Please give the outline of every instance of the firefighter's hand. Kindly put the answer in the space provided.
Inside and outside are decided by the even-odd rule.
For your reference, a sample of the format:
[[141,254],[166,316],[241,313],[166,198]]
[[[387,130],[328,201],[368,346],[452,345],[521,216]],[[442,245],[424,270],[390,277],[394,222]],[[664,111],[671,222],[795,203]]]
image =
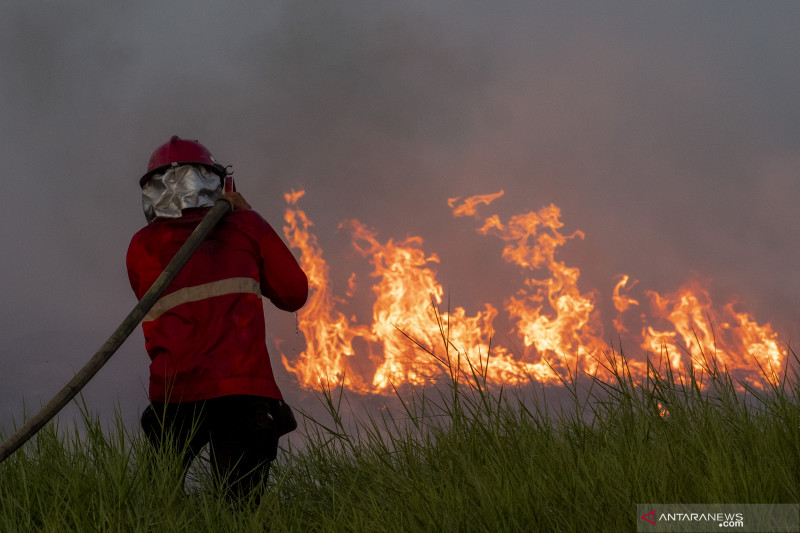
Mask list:
[[239,192],[228,192],[224,193],[222,197],[231,203],[235,210],[247,210],[252,209],[250,205]]

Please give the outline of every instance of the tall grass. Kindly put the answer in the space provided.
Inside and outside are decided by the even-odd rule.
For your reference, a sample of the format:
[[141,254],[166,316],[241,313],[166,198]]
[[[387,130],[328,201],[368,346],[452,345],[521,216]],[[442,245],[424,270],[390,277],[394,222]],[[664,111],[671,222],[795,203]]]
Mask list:
[[461,353],[448,342],[444,324],[441,348],[421,347],[445,369],[447,378],[434,388],[396,390],[395,407],[349,417],[349,395],[334,385],[322,385],[318,395],[328,413],[323,417],[303,416],[302,445],[282,451],[272,469],[269,484],[258,505],[231,506],[203,470],[184,488],[181,469],[168,455],[154,457],[140,433],[127,431],[120,421],[108,431],[84,408],[80,427],[65,432],[49,425],[25,448],[0,465],[0,531],[425,531],[635,531],[636,503],[795,503],[800,501],[800,411],[798,383],[791,371],[778,383],[761,390],[750,387],[740,392],[728,373],[710,364],[703,376],[677,374],[651,363],[647,378],[637,381],[629,374],[623,353],[607,353],[603,362],[610,377],[563,376],[563,387],[571,398],[567,406],[554,407],[546,389],[535,383],[521,389],[509,390],[490,386],[485,379],[485,361],[464,373]]

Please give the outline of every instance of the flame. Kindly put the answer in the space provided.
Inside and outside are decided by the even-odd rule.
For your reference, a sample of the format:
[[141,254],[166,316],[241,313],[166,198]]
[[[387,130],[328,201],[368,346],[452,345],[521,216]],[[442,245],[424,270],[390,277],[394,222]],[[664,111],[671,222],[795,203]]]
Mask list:
[[489,205],[494,200],[504,195],[504,191],[502,189],[497,193],[482,195],[478,195],[466,198],[460,206],[456,207],[456,204],[461,197],[452,198],[448,200],[448,204],[453,210],[453,214],[457,217],[459,216],[476,215],[476,206],[479,204]]
[[[595,311],[594,294],[581,294],[577,287],[580,271],[555,259],[556,250],[570,239],[585,236],[579,230],[569,235],[561,234],[560,209],[551,205],[534,212],[514,216],[504,224],[496,214],[487,218],[478,232],[485,235],[494,235],[507,243],[502,252],[503,259],[520,267],[523,271],[532,272],[542,269],[548,274],[545,278],[527,277],[518,291],[506,301],[505,309],[515,323],[515,330],[522,338],[525,351],[522,359],[536,359],[532,368],[534,376],[539,380],[558,379],[553,370],[566,371],[580,367],[592,373],[596,370],[597,359],[607,345],[600,339],[601,331]],[[464,205],[472,206],[469,198],[462,206],[456,206],[452,198],[449,202],[455,216],[461,216],[466,213],[475,213],[472,209],[463,209]]]
[[[309,282],[309,299],[298,316],[298,327],[306,338],[306,348],[292,365],[283,353],[282,360],[285,368],[297,376],[301,386],[308,388],[315,388],[320,380],[340,382],[355,391],[368,391],[367,387],[357,372],[352,371],[350,360],[355,354],[352,341],[358,337],[370,337],[369,329],[362,326],[351,326],[349,320],[341,313],[335,310],[336,299],[331,290],[329,270],[315,236],[309,230],[313,225],[302,210],[295,208],[288,208],[284,218],[287,225],[282,228],[290,246],[301,249],[300,265],[307,275]],[[298,200],[304,195],[304,191],[293,191],[284,195],[287,205],[296,206]]]
[[714,310],[709,293],[694,279],[674,292],[663,296],[653,291],[648,291],[654,315],[670,322],[673,329],[659,331],[648,325],[642,332],[643,341],[641,346],[646,350],[667,355],[673,369],[683,371],[687,358],[691,363],[692,368],[697,374],[712,370],[726,370],[735,374],[750,370],[750,374],[741,377],[756,387],[763,387],[761,380],[753,377],[763,375],[773,383],[777,383],[779,372],[787,353],[779,348],[776,334],[768,323],[760,327],[747,313],[734,311],[734,303],[725,304],[721,312]]
[[640,305],[638,301],[627,296],[621,295],[621,290],[626,287],[630,277],[630,276],[626,274],[620,276],[620,279],[615,286],[612,293],[612,298],[614,306],[618,313],[617,317],[613,321],[616,330],[622,333],[629,332],[622,318],[622,314],[631,307]]
[[[315,388],[320,380],[334,380],[359,393],[387,393],[404,384],[421,385],[437,379],[442,371],[436,360],[443,361],[469,375],[477,369],[490,383],[516,385],[533,379],[543,383],[559,383],[559,375],[603,374],[608,346],[603,340],[604,332],[598,308],[599,291],[579,289],[580,270],[556,258],[559,248],[572,239],[585,239],[582,231],[562,232],[561,211],[555,204],[504,220],[496,213],[483,218],[478,215],[479,206],[490,206],[504,192],[447,200],[454,217],[471,217],[479,221],[478,234],[500,239],[504,244],[502,258],[519,269],[522,277],[515,292],[504,299],[501,308],[521,346],[516,352],[492,342],[495,322],[502,312],[488,302],[472,316],[462,307],[442,309],[444,291],[436,277],[437,255],[425,252],[422,237],[381,240],[376,232],[357,220],[343,225],[351,231],[353,249],[371,265],[373,306],[370,324],[359,324],[336,309],[347,300],[333,296],[329,269],[305,212],[297,206],[305,191],[292,191],[284,196],[288,205],[283,230],[290,245],[300,250],[300,262],[310,281],[310,298],[298,315],[298,327],[305,337],[306,349],[292,361],[282,354],[283,363],[303,387]],[[733,370],[758,387],[763,372],[774,383],[787,357],[770,325],[759,325],[748,313],[735,311],[732,302],[716,310],[706,289],[693,280],[669,295],[645,290],[653,316],[642,316],[641,338],[636,342],[645,352],[642,358],[627,358],[628,370],[637,377],[647,374],[646,354],[666,357],[674,371],[708,372],[715,368]],[[638,283],[623,273],[610,292],[617,315],[612,322],[618,334],[629,333],[623,315],[641,302],[627,294]],[[345,298],[353,298],[365,284],[351,272]]]

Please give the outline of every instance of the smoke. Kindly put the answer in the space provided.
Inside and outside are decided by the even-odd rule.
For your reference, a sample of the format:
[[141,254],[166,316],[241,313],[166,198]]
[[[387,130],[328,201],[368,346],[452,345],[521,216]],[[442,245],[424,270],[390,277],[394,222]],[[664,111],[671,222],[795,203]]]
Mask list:
[[[199,139],[223,162],[234,164],[238,189],[276,227],[281,226],[284,191],[304,187],[303,208],[313,220],[338,290],[344,294],[351,271],[368,281],[368,268],[353,250],[341,222],[354,218],[375,229],[382,240],[420,234],[426,250],[439,254],[438,278],[456,305],[475,306],[513,294],[516,273],[499,259],[500,243],[476,235],[471,221],[451,218],[447,198],[507,191],[493,206],[509,215],[557,204],[568,232],[581,229],[587,237],[565,245],[563,260],[582,269],[582,288],[611,292],[615,275],[628,272],[644,288],[670,292],[694,273],[712,281],[712,296],[735,298],[760,321],[771,321],[787,342],[797,337],[797,225],[793,204],[798,195],[798,74],[795,55],[800,7],[788,3],[765,6],[744,2],[645,4],[607,1],[599,4],[439,2],[149,2],[125,5],[14,1],[0,7],[0,115],[7,198],[0,220],[4,301],[0,316],[4,386],[0,429],[20,413],[23,393],[30,407],[45,401],[85,362],[135,303],[123,265],[129,238],[143,223],[137,182],[152,150],[174,134]],[[104,409],[119,397],[123,415],[134,421],[144,399],[147,360],[138,330],[87,391],[90,403]],[[268,317],[274,337],[296,342],[293,317],[270,311]],[[284,374],[283,389],[292,397],[291,381]]]

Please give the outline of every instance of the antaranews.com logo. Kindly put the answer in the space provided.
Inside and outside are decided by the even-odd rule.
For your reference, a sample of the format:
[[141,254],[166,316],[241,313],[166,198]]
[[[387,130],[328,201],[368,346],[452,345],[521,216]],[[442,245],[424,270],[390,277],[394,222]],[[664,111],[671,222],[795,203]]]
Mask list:
[[800,532],[800,504],[638,504],[637,509],[637,532],[700,532],[715,531],[760,532]]

